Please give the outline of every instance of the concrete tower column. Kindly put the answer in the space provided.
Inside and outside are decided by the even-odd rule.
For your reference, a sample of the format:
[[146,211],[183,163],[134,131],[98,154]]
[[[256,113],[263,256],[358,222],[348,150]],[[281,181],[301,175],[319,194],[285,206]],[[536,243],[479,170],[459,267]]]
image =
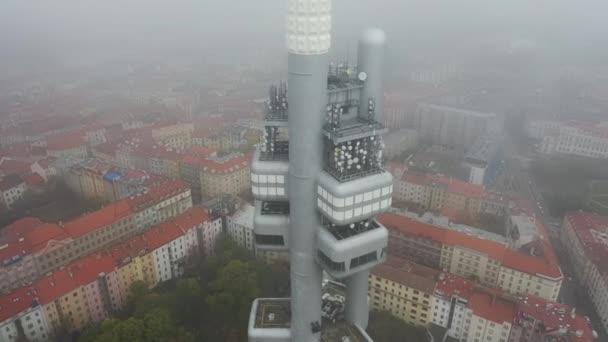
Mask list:
[[330,35],[331,23],[331,0],[288,0],[287,32],[288,63],[289,145],[289,171],[288,180],[290,207],[290,230],[289,234],[291,287],[291,340],[297,342],[320,341],[320,331],[314,331],[313,326],[321,326],[321,290],[322,270],[315,260],[316,250],[316,233],[320,226],[320,218],[316,208],[316,182],[322,167],[322,157],[323,141],[321,134],[327,100],[327,75],[328,55],[331,39]]
[[351,322],[365,329],[367,328],[369,318],[368,295],[368,286],[369,270],[365,270],[352,275],[345,279],[346,291],[346,319]]
[[358,52],[358,72],[365,72],[365,84],[361,95],[359,112],[361,116],[368,114],[368,100],[371,98],[375,99],[375,103],[376,121],[383,123],[384,97],[384,85],[385,65],[384,63],[386,51],[386,35],[383,30],[376,28],[371,28],[364,31],[359,41]]

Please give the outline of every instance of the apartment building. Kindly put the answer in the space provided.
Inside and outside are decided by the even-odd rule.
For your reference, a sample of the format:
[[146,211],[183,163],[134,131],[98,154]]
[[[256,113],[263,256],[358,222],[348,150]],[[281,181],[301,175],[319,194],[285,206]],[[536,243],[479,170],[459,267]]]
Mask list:
[[526,123],[526,130],[529,136],[538,139],[540,142],[537,149],[540,153],[547,154],[566,154],[599,159],[604,159],[608,158],[608,122],[586,122],[570,120],[569,121],[547,120],[531,120]]
[[211,157],[206,158],[200,175],[201,192],[204,199],[215,197],[221,194],[225,194],[238,195],[251,189],[251,174],[250,170],[252,155],[250,154],[231,153],[227,155]]
[[421,262],[428,266],[447,271],[454,274],[479,280],[482,285],[498,288],[514,295],[536,295],[553,301],[557,299],[563,278],[557,259],[551,246],[547,241],[536,242],[524,248],[516,250],[510,248],[507,243],[481,238],[463,231],[435,225],[429,222],[421,221],[415,217],[392,213],[385,213],[378,220],[389,229],[389,253]]
[[151,128],[151,135],[156,144],[163,146],[167,148],[183,150],[192,147],[194,127],[192,123],[186,123],[164,124],[160,123],[155,125]]
[[0,208],[11,209],[15,202],[22,198],[27,188],[26,184],[22,177],[16,174],[11,174],[0,178]]
[[417,264],[405,259],[389,255],[385,264],[376,266],[372,269],[369,280],[369,293],[370,303],[374,309],[387,311],[408,323],[423,327],[440,333],[432,336],[439,341],[451,340],[471,342],[516,342],[565,341],[590,342],[597,338],[597,334],[592,330],[588,318],[578,314],[567,305],[551,302],[536,296],[514,296],[497,289],[485,287],[474,281],[449,273],[439,271]]
[[432,321],[433,296],[435,289],[435,284],[440,275],[440,271],[401,258],[389,256],[384,264],[380,264],[372,269],[369,278],[369,294],[371,307],[376,310],[387,311],[409,324],[425,327],[429,326]]
[[435,175],[421,174],[405,171],[395,186],[397,190],[394,194],[394,200],[402,202],[413,203],[418,205],[428,210],[437,211],[441,212],[446,215],[457,219],[478,217],[481,212],[482,199],[484,194],[484,189],[481,185],[469,183],[452,178],[439,175]]
[[462,341],[471,342],[479,342],[483,341],[492,342],[507,342],[511,332],[513,319],[516,313],[516,304],[491,293],[485,293],[481,291],[474,291],[469,298],[469,306],[465,312],[466,314],[463,329]]
[[149,171],[151,173],[171,178],[179,178],[180,174],[179,169],[179,163],[183,156],[181,152],[175,149],[162,146],[163,145],[148,145],[140,147],[132,153],[136,156],[136,158],[144,160],[145,165],[144,169]]
[[560,239],[572,262],[575,276],[587,293],[601,319],[602,326],[608,332],[608,266],[606,262],[608,255],[608,217],[586,212],[574,212],[566,215],[562,224]]
[[69,331],[80,330],[89,323],[104,320],[126,303],[130,286],[136,281],[145,281],[152,287],[162,281],[172,279],[183,273],[184,262],[186,258],[195,257],[200,245],[197,237],[201,231],[215,232],[219,222],[210,222],[204,209],[197,208],[189,211],[172,220],[153,227],[142,235],[133,237],[112,248],[100,251],[77,260],[56,271],[45,276],[0,298],[0,337],[2,341],[49,341],[65,328]]
[[420,104],[414,116],[414,124],[420,135],[420,139],[424,142],[441,145],[454,146],[471,146],[477,138],[487,133],[499,131],[502,124],[498,115],[491,113],[485,113],[451,107],[429,104]]
[[[158,186],[151,188],[145,193],[112,203],[97,211],[86,214],[65,223],[53,224],[44,223],[40,224],[18,221],[20,225],[12,228],[11,233],[5,235],[0,255],[3,263],[0,267],[3,291],[9,290],[16,285],[21,285],[32,280],[31,261],[35,266],[35,277],[45,274],[109,244],[138,233],[150,226],[181,214],[192,207],[190,191],[183,182],[165,180]],[[20,272],[26,268],[29,272]]]
[[220,130],[205,128],[196,130],[193,136],[193,143],[196,145],[223,151],[228,151],[240,148],[247,143],[245,136],[247,130],[245,127],[235,126],[230,127],[226,127]]
[[247,249],[250,251],[254,252],[255,248],[254,231],[254,223],[255,207],[249,204],[244,204],[231,216],[227,216],[226,219],[227,233],[238,245]]
[[193,197],[200,199],[201,197],[201,172],[205,165],[205,160],[209,157],[213,157],[217,156],[217,151],[213,149],[200,146],[193,146],[192,148],[185,152],[179,164],[179,170],[180,178],[189,184],[193,193]]
[[120,168],[104,160],[92,158],[83,161],[74,165],[62,174],[64,181],[69,188],[83,198],[88,199],[93,199],[106,202],[116,201],[143,191],[146,187],[145,182],[148,178],[147,173],[139,170]]
[[79,158],[84,159],[88,157],[88,152],[86,140],[82,134],[60,134],[58,135],[54,135],[47,137],[46,146],[47,155],[58,158],[69,157]]

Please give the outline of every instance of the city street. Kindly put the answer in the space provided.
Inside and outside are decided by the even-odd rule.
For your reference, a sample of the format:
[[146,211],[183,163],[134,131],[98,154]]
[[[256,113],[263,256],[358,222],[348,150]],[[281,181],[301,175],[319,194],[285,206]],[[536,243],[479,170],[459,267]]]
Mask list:
[[560,292],[559,301],[574,307],[580,312],[588,316],[599,335],[599,341],[608,341],[608,336],[600,324],[600,320],[588,297],[582,287],[573,276],[572,266],[569,262],[569,257],[561,246],[559,235],[563,218],[551,216],[547,205],[534,179],[528,169],[531,158],[527,150],[518,149],[511,139],[507,138],[505,142],[505,167],[503,173],[499,175],[493,189],[508,195],[527,200],[534,204],[536,214],[548,231],[549,237],[559,259],[564,278]]

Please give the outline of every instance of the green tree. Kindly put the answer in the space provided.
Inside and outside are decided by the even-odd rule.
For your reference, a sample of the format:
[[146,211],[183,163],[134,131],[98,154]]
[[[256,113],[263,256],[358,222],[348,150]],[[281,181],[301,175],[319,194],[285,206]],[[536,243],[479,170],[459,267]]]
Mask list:
[[371,311],[367,332],[374,341],[383,342],[413,342],[426,341],[425,331],[422,329],[408,324],[387,312],[385,311]]
[[173,311],[177,321],[179,322],[189,329],[197,329],[200,325],[203,318],[206,313],[204,309],[205,305],[205,298],[206,290],[202,287],[199,279],[193,278],[185,278],[177,281],[172,303],[173,307]]
[[234,260],[229,262],[226,266],[219,271],[218,276],[210,285],[210,292],[205,301],[207,305],[207,309],[214,313],[207,321],[207,326],[212,326],[216,328],[206,331],[207,340],[214,341],[227,341],[232,340],[232,336],[238,338],[234,341],[241,341],[246,339],[246,329],[242,329],[247,323],[250,307],[252,302],[258,295],[259,291],[257,281],[257,275],[254,269],[248,264],[239,260]]

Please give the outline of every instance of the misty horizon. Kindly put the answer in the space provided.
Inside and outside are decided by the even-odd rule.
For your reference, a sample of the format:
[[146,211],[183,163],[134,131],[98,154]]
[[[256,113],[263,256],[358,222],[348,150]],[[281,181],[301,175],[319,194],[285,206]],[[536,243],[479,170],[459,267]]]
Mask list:
[[[222,0],[186,0],[174,2],[136,0],[103,2],[60,0],[49,3],[30,1],[4,0],[0,6],[0,41],[4,42],[0,55],[4,63],[11,65],[29,61],[39,65],[87,65],[128,56],[143,60],[166,56],[178,56],[195,59],[206,57],[246,64],[255,54],[280,57],[284,54],[283,15],[286,1],[272,0],[233,3]],[[382,0],[372,1],[335,0],[334,5],[333,54],[352,54],[359,34],[365,27],[378,26],[386,30],[390,39],[389,60],[392,65],[419,56],[434,56],[443,63],[498,49],[506,49],[514,42],[523,41],[530,42],[555,60],[575,64],[578,59],[587,62],[602,63],[606,54],[608,28],[602,21],[608,5],[601,1],[574,1],[568,0],[532,2],[523,0],[496,2],[473,0],[455,3],[444,1],[435,2]]]

